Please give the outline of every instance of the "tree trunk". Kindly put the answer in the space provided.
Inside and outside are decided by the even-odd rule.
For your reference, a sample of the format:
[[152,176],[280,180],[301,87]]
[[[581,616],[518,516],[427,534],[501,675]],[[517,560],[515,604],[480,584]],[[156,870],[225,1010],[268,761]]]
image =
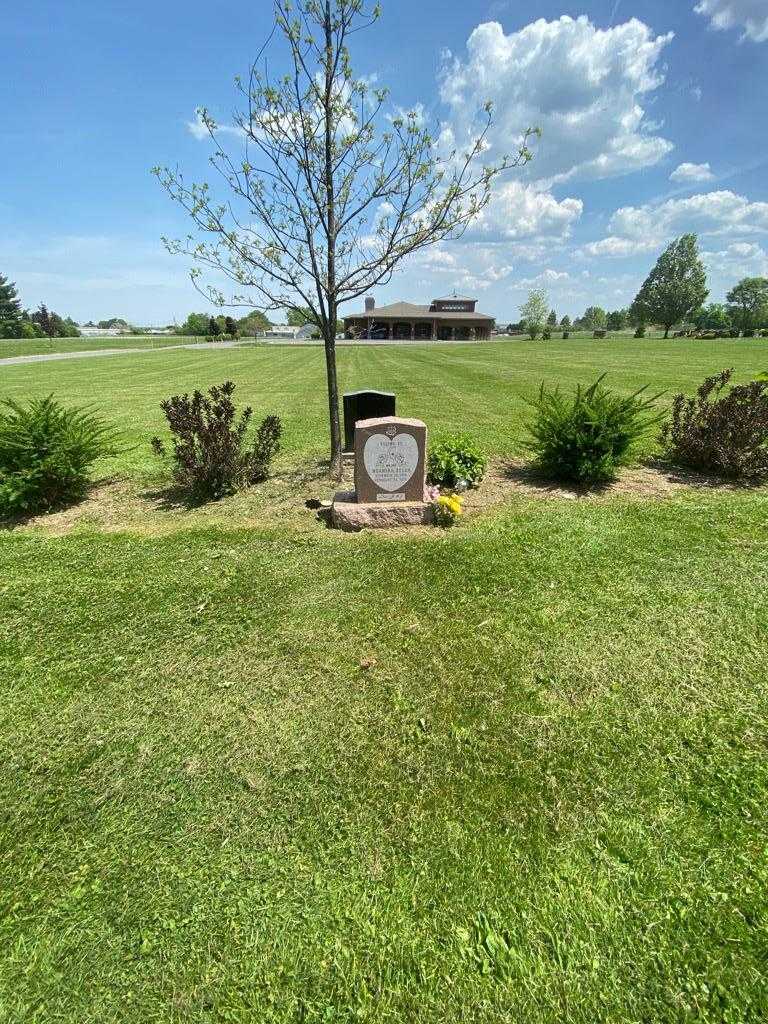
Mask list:
[[341,479],[343,466],[339,406],[336,360],[335,337],[332,323],[324,331],[324,336],[330,433],[330,473],[337,480]]
[[669,326],[665,326],[665,330],[664,339],[668,339],[670,327]]
[[335,344],[337,321],[335,250],[336,240],[335,184],[333,174],[333,80],[334,52],[330,0],[326,0],[324,20],[325,36],[325,89],[323,98],[325,127],[325,172],[327,259],[327,322],[324,326],[324,330],[331,441],[330,470],[333,477],[340,481],[342,474],[342,451],[339,415]]

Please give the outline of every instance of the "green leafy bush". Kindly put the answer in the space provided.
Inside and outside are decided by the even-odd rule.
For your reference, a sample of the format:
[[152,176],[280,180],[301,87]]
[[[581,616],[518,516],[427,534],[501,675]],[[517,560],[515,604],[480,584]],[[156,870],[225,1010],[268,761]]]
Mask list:
[[668,458],[677,463],[715,472],[726,476],[750,480],[759,480],[768,476],[768,380],[760,379],[725,390],[731,381],[733,371],[728,369],[705,380],[692,398],[681,394],[675,395],[671,418],[662,428],[661,440]]
[[454,488],[459,480],[464,480],[470,488],[478,486],[486,470],[486,460],[471,437],[466,434],[455,434],[445,438],[430,449],[427,470],[429,482],[440,487]]
[[23,403],[6,400],[0,404],[0,513],[8,515],[33,513],[50,510],[80,499],[87,490],[90,470],[96,459],[117,453],[117,433],[88,407],[66,408],[52,396]]
[[527,446],[534,453],[536,466],[548,476],[560,480],[585,484],[597,484],[614,479],[617,468],[630,460],[632,447],[663,414],[651,412],[658,397],[641,398],[645,388],[627,397],[615,394],[602,385],[604,374],[595,383],[584,389],[580,384],[573,396],[564,396],[557,387],[549,390],[542,383],[537,400],[530,403],[537,414],[528,428],[533,438]]
[[[253,443],[248,447],[247,436],[253,413],[252,408],[247,407],[238,415],[232,399],[236,386],[232,381],[211,387],[206,396],[197,389],[191,396],[186,394],[174,396],[160,403],[172,434],[173,479],[195,501],[215,499],[267,478],[271,462],[278,451],[282,428],[279,417],[269,415],[259,425]],[[152,449],[162,458],[167,458],[169,454],[163,441],[156,437],[152,440]]]
[[646,334],[646,326],[642,325],[638,325],[633,336],[637,339],[645,338]]

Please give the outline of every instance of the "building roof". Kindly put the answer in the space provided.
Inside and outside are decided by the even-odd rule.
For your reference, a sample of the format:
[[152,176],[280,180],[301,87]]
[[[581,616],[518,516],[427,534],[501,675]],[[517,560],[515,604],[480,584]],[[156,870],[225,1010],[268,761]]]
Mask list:
[[455,301],[464,302],[476,302],[477,300],[472,297],[462,296],[454,294],[448,296],[438,297],[432,301],[439,302]]
[[432,311],[430,305],[420,305],[404,302],[398,302],[386,306],[376,307],[372,310],[345,314],[343,320],[358,319],[369,319],[382,320],[401,319],[405,320],[422,319],[430,320],[435,319],[443,320],[447,319],[494,320],[494,317],[477,312],[461,311]]

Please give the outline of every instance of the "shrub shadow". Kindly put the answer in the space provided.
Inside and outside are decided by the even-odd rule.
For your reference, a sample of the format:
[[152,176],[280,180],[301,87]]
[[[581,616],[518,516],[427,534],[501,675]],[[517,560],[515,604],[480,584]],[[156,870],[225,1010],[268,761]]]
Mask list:
[[613,486],[614,481],[603,482],[596,484],[580,484],[557,480],[547,476],[531,464],[511,463],[503,463],[500,471],[506,480],[523,486],[527,489],[551,496],[564,495],[572,497],[584,497],[604,494]]
[[762,488],[766,485],[766,480],[753,480],[728,477],[673,463],[658,457],[645,460],[642,465],[646,468],[661,475],[672,484],[700,489],[719,490],[754,491]]
[[88,502],[100,488],[113,482],[115,478],[110,477],[89,482],[85,491],[77,497],[67,501],[63,501],[48,509],[25,512],[11,515],[0,513],[0,532],[10,532],[37,522],[41,524],[49,517],[81,506]]

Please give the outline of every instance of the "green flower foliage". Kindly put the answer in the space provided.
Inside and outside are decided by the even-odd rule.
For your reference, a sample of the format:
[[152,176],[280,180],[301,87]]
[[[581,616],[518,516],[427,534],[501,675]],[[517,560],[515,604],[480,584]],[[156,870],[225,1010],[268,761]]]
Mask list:
[[462,432],[445,438],[432,448],[429,453],[427,470],[429,482],[440,487],[454,488],[459,480],[465,480],[470,487],[478,486],[486,470],[486,459],[470,436]]

